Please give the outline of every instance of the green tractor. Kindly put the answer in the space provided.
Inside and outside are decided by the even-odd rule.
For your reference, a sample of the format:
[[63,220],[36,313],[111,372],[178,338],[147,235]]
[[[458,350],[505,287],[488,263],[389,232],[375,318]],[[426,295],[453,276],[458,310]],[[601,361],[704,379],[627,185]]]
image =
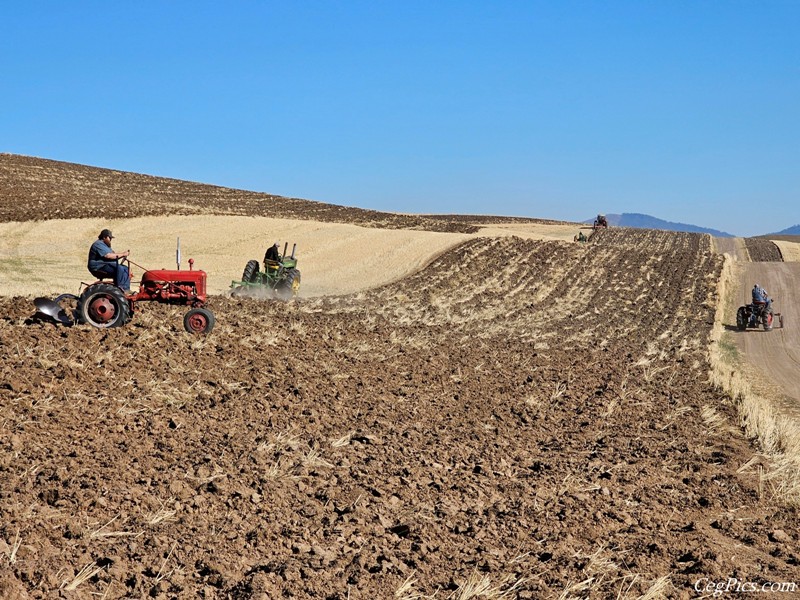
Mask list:
[[296,297],[299,291],[301,279],[300,272],[297,268],[297,261],[295,257],[296,243],[293,246],[291,255],[287,256],[288,242],[284,246],[283,254],[279,253],[278,244],[276,243],[266,251],[263,263],[263,271],[259,271],[259,262],[255,260],[249,260],[245,267],[240,281],[231,281],[231,297],[248,297],[263,298],[274,297],[284,301],[288,301]]

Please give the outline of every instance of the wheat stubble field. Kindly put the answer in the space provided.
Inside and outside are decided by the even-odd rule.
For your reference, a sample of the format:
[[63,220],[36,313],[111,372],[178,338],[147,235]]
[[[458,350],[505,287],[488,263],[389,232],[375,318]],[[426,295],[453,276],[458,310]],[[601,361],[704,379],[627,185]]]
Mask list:
[[[0,310],[0,597],[27,598],[497,598],[694,598],[697,585],[728,580],[800,583],[799,528],[791,490],[769,477],[770,461],[743,423],[738,400],[712,383],[709,347],[716,345],[725,262],[708,236],[627,229],[603,230],[588,244],[569,243],[577,225],[482,217],[392,215],[3,154],[0,158],[2,260]],[[267,241],[306,237],[300,248],[305,296],[286,304],[213,296],[217,325],[209,336],[195,339],[182,332],[180,308],[147,304],[127,327],[103,331],[83,326],[68,328],[33,321],[31,298],[52,280],[11,255],[39,257],[23,230],[36,230],[41,247],[61,250],[45,267],[68,274],[55,283],[73,287],[83,276],[83,249],[108,221],[130,249],[172,255],[178,228],[200,267],[229,265],[233,272],[212,274],[220,292]],[[206,250],[202,235],[238,218],[268,229],[253,256],[227,257],[223,249]],[[159,218],[166,223],[157,240],[140,241]],[[325,263],[336,239],[345,256]],[[24,268],[35,282],[25,289]]]

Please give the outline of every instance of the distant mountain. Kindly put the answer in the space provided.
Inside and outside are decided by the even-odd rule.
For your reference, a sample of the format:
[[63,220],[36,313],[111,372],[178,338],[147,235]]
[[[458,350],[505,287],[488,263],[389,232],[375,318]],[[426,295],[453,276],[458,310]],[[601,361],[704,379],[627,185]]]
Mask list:
[[798,224],[783,230],[769,235],[800,235],[800,224]]
[[[648,215],[635,213],[624,213],[622,214],[606,214],[609,226],[615,226],[664,230],[697,233],[706,233],[718,237],[736,237],[731,234],[713,229],[696,226],[688,224],[671,222],[656,218]],[[584,223],[593,223],[595,219],[589,219]]]

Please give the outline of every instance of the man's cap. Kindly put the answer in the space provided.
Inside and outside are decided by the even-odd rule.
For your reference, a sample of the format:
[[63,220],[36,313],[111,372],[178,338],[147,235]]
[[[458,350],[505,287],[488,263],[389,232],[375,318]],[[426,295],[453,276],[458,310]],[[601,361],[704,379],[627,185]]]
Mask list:
[[98,237],[98,239],[102,239],[106,237],[108,237],[113,239],[114,237],[109,229],[103,229],[100,233]]

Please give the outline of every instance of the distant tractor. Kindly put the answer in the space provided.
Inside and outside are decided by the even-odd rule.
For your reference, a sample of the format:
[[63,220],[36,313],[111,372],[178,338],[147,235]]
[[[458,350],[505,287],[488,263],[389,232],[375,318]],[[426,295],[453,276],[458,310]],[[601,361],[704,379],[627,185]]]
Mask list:
[[[180,270],[180,250],[178,246],[178,270],[144,270],[138,292],[127,293],[109,281],[99,280],[92,283],[81,283],[82,290],[79,295],[63,294],[52,300],[45,298],[35,298],[34,303],[38,312],[62,324],[86,323],[98,328],[109,328],[122,326],[130,322],[140,302],[150,301],[191,307],[182,320],[186,331],[193,334],[210,333],[215,323],[215,316],[205,305],[207,299],[206,272],[193,270],[194,259],[189,259],[189,270]],[[59,303],[65,300],[78,301],[71,318]]]
[[592,234],[585,240],[578,239],[578,236],[575,237],[575,241],[588,241],[592,236],[598,229],[608,229],[608,222],[606,216],[603,214],[598,214],[594,220],[591,226],[588,225],[580,228],[581,229],[592,229]]
[[263,262],[263,271],[259,271],[259,262],[254,259],[248,261],[244,268],[241,280],[234,280],[231,284],[231,297],[274,297],[284,301],[288,301],[296,297],[299,292],[301,280],[301,275],[297,267],[297,260],[295,256],[296,244],[293,244],[291,255],[287,256],[288,242],[284,246],[283,254],[279,253],[277,242],[266,251]]
[[603,214],[598,214],[594,222],[593,227],[594,229],[603,228],[607,228],[608,224],[606,216]]

